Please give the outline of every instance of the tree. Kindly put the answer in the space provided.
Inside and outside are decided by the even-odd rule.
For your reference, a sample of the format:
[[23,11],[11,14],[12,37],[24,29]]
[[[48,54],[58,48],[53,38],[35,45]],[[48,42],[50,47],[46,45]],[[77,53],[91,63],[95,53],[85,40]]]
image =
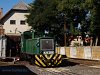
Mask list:
[[[84,32],[88,32],[92,34],[96,33],[99,29],[100,25],[99,24],[100,20],[99,22],[100,18],[99,20],[100,7],[99,9],[100,4],[99,0],[35,0],[34,2],[30,4],[31,8],[30,9],[30,15],[27,15],[27,22],[32,26],[34,30],[36,30],[38,35],[44,35],[44,32],[47,31],[49,32],[49,36],[52,36],[56,38],[58,42],[59,39],[60,41],[59,43],[63,42],[65,40],[61,40],[64,38],[62,37],[65,32],[63,26],[64,28],[64,24],[66,23],[66,27],[67,27],[66,31],[66,35],[69,35],[69,33],[76,35],[83,35],[83,36],[85,35]],[[82,27],[79,27],[80,26]]]
[[[35,0],[35,2],[31,4],[32,9],[31,7],[30,11],[30,15],[27,15],[27,19],[28,17],[27,21],[29,24],[30,25],[38,32],[36,33],[42,36],[43,36],[45,31],[49,31],[49,36],[53,36],[53,37],[57,38],[57,36],[62,34],[62,30],[61,32],[62,29],[59,24],[59,22],[57,18],[58,14],[58,9],[56,8],[59,2],[58,0]],[[59,40],[59,37],[58,38]]]
[[41,32],[39,31],[44,32],[44,30],[50,30],[49,27],[50,29],[50,25],[54,24],[55,21],[56,23],[56,16],[55,18],[56,13],[55,10],[56,12],[55,6],[56,8],[56,3],[54,1],[56,0],[53,0],[53,2],[50,0],[35,0],[34,4],[33,2],[32,5],[33,6],[32,9],[30,11],[31,14],[28,16],[26,17],[28,17],[27,21],[29,24],[30,25],[34,28],[32,29],[36,29],[34,30]]
[[[94,39],[92,40],[96,40],[96,44],[95,42],[96,46],[97,44],[98,40],[97,42],[98,38],[98,35],[99,37],[100,33],[98,33],[100,29],[100,16],[99,18],[100,14],[99,15],[100,11],[100,1],[98,0],[86,0],[85,4],[85,8],[89,10],[90,10],[91,14],[91,18],[89,30],[90,34],[92,35]],[[94,38],[97,37],[97,39]]]

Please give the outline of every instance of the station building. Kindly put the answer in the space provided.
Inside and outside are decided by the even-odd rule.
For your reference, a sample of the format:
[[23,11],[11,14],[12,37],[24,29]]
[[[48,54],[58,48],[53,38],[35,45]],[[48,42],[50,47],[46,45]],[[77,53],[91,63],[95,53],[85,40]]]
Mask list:
[[[31,29],[31,28],[26,21],[26,16],[24,16],[29,14],[28,9],[30,6],[24,2],[22,1],[19,2],[19,3],[15,5],[4,15],[3,14],[3,8],[0,8],[0,35],[2,36],[6,36],[7,40],[7,47],[8,53],[10,49],[11,51],[11,49],[14,50],[16,49],[16,45],[18,49],[18,47],[20,43],[21,38],[21,34],[25,31],[27,31]],[[9,55],[9,53],[7,54]]]

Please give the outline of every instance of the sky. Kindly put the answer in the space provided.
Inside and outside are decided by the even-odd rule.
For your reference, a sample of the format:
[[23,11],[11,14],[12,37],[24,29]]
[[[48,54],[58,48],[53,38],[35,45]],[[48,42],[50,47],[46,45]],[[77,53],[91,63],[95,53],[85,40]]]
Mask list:
[[[0,0],[0,8],[3,8],[3,15],[5,15],[14,5],[18,4],[21,0]],[[24,2],[28,4],[33,2],[35,0],[23,0]]]

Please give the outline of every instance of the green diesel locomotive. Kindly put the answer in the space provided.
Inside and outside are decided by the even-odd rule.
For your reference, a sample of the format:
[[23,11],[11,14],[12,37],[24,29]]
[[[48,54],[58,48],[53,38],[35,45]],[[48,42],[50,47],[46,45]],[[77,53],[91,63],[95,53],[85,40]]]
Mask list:
[[30,31],[26,31],[22,34],[21,43],[21,57],[28,58],[26,59],[30,60],[30,62],[42,67],[50,67],[57,66],[62,62],[61,55],[60,54],[56,54],[55,51],[55,42],[53,38],[47,37],[38,37],[36,38],[34,34],[35,33]]

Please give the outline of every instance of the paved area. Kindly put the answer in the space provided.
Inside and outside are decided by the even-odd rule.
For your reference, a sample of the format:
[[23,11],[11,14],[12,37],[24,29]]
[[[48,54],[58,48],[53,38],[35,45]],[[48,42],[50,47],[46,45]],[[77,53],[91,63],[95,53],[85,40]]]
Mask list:
[[62,63],[65,63],[59,66],[60,67],[45,68],[39,67],[35,65],[30,65],[29,62],[23,61],[21,61],[15,64],[10,64],[12,63],[8,64],[7,63],[4,67],[4,62],[3,65],[1,64],[0,64],[1,66],[2,65],[1,67],[0,65],[0,73],[2,72],[3,74],[1,75],[9,75],[7,74],[12,75],[23,75],[21,74],[26,75],[100,75],[100,65],[99,64],[95,65],[87,65],[74,63],[69,61],[65,62]]
[[26,65],[27,68],[31,69],[30,70],[38,75],[100,75],[100,68],[99,68],[95,67],[98,66],[97,64],[94,68],[94,64],[93,66],[88,65],[78,64],[70,62],[65,63],[63,66],[56,67],[52,68],[42,68],[35,65],[31,65],[27,63],[28,64],[26,64],[23,62],[22,64]]

